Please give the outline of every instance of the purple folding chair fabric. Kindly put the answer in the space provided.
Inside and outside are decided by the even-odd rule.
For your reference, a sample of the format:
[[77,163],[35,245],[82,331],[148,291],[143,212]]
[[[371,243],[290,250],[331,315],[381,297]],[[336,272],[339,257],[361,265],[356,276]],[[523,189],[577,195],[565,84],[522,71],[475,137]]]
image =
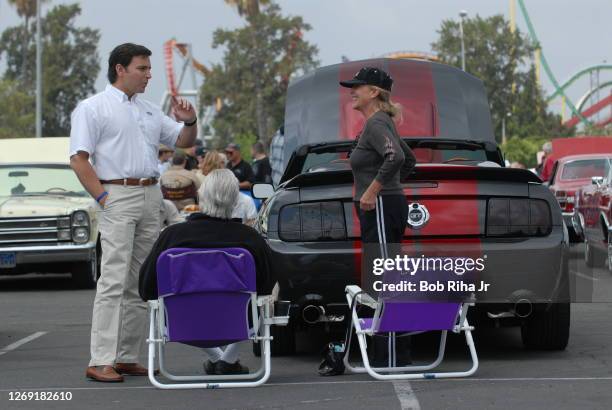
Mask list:
[[167,333],[168,341],[179,342],[200,347],[220,346],[248,339],[249,335],[248,309],[251,293],[256,291],[255,266],[253,257],[247,250],[240,248],[195,249],[191,248],[173,248],[163,252],[157,260],[158,291],[163,298],[166,315]]
[[185,248],[174,248],[164,251],[157,260],[158,291],[159,296],[175,295],[189,293],[223,291],[250,292],[256,292],[256,285],[255,264],[252,256],[247,250],[240,248],[209,248],[205,249]]
[[[383,311],[379,321],[377,332],[381,333],[390,332],[411,332],[420,331],[451,330],[455,324],[459,310],[460,303],[431,303],[389,302],[384,304]],[[371,329],[373,322],[373,318],[365,318],[361,320],[361,326],[363,330]]]
[[213,293],[196,293],[164,297],[164,304],[166,312],[167,334],[169,341],[182,343],[200,347],[209,347],[220,346],[248,339],[248,303],[250,299],[250,294],[243,294],[220,292]]

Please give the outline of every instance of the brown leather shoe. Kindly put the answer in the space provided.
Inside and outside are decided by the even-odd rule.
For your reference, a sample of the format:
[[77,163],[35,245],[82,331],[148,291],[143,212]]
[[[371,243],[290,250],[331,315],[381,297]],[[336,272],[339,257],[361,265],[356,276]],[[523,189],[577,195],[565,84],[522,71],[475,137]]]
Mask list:
[[[144,367],[137,363],[115,363],[114,370],[118,373],[123,375],[140,376],[148,376],[148,370]],[[155,375],[159,374],[159,370],[155,370],[154,373]]]
[[109,365],[104,366],[92,366],[88,367],[86,373],[86,377],[93,380],[101,382],[124,382],[123,376],[117,373],[113,367]]

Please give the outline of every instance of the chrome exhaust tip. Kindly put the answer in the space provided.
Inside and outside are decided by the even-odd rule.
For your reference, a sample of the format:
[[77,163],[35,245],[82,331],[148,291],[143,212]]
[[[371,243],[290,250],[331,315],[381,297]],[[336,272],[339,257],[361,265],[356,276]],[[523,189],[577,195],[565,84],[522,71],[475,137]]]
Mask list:
[[527,299],[522,298],[522,299],[517,300],[514,305],[513,310],[514,315],[520,318],[525,318],[529,316],[530,316],[533,311],[533,307],[531,301]]
[[302,311],[302,317],[304,321],[309,324],[313,324],[317,323],[322,320],[325,315],[325,311],[323,307],[319,305],[312,305],[312,304],[304,307]]

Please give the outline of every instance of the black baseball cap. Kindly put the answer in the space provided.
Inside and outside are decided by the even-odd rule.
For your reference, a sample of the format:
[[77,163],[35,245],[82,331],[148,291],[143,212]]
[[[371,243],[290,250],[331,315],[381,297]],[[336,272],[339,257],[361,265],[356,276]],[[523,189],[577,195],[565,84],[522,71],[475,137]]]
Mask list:
[[340,81],[340,85],[344,87],[351,88],[360,85],[372,85],[381,88],[390,92],[393,84],[393,80],[384,70],[374,67],[364,67],[358,71],[351,80],[345,81]]
[[229,143],[225,149],[226,153],[228,151],[240,151],[240,145],[235,143]]

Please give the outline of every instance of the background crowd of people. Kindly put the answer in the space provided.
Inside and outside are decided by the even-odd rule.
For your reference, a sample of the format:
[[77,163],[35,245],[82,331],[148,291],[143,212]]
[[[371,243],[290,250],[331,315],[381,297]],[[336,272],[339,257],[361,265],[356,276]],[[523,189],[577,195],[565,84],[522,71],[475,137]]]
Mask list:
[[160,184],[164,199],[173,204],[177,211],[196,211],[200,209],[198,192],[208,174],[216,169],[229,169],[238,180],[241,193],[233,217],[242,219],[244,223],[252,224],[256,216],[258,201],[253,199],[250,194],[251,186],[255,183],[272,183],[272,168],[263,143],[259,141],[253,144],[251,148],[252,164],[247,163],[242,157],[241,147],[234,143],[228,144],[224,151],[206,150],[203,146],[201,140],[196,140],[195,145],[187,149],[175,151],[166,146],[160,146],[158,154],[160,176]]

